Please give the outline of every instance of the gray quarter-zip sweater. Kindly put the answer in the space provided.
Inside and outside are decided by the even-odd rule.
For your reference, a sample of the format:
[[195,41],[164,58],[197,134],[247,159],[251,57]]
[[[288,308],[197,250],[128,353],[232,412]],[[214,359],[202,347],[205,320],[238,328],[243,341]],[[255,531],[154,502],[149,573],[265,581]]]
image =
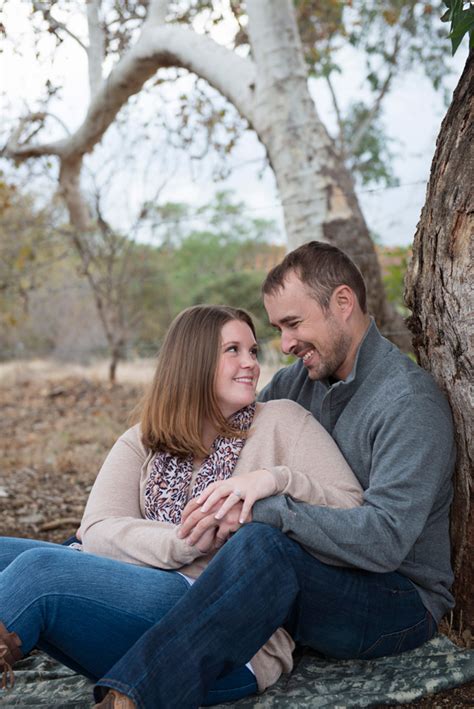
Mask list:
[[326,562],[380,573],[397,571],[410,579],[417,587],[423,602],[437,622],[454,604],[450,589],[453,579],[450,560],[449,519],[455,451],[451,412],[448,404],[430,375],[418,366],[381,335],[373,320],[358,350],[353,370],[347,379],[331,384],[310,380],[301,361],[279,371],[261,393],[260,400],[287,398],[298,402],[313,414],[333,437],[364,489],[364,503],[362,507],[347,510],[326,508],[294,501],[291,497],[277,496],[258,501],[253,508],[253,520],[277,527],[302,544],[307,551]]

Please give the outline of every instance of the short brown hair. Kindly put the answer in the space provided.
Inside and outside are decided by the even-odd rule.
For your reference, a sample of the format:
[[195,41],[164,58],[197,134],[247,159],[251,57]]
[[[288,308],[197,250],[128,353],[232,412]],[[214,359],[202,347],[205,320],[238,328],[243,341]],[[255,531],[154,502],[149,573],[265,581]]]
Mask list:
[[358,300],[362,312],[367,313],[366,285],[356,264],[342,251],[336,247],[323,242],[311,241],[301,246],[287,254],[281,263],[274,267],[268,274],[263,284],[262,289],[263,294],[268,295],[273,294],[284,287],[284,281],[290,272],[295,272],[303,284],[307,285],[317,302],[324,310],[328,309],[332,293],[339,285],[346,285],[353,290]]
[[140,407],[140,418],[142,441],[145,446],[154,451],[162,450],[183,457],[191,454],[203,456],[208,454],[201,437],[201,427],[204,420],[210,421],[220,435],[234,437],[237,433],[220,411],[215,394],[215,378],[220,349],[222,328],[228,321],[237,320],[247,323],[255,337],[255,329],[250,315],[244,310],[226,306],[198,305],[182,311],[172,322],[166,334],[158,355],[157,365],[152,384]]

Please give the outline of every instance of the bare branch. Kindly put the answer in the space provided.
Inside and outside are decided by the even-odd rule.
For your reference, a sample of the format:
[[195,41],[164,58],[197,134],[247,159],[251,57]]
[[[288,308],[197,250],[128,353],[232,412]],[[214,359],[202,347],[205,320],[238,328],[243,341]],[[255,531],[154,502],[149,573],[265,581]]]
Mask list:
[[89,36],[89,46],[87,50],[88,58],[89,82],[90,92],[91,98],[96,95],[102,82],[102,67],[104,59],[105,49],[105,40],[104,33],[100,24],[99,11],[100,0],[87,0],[87,13]]
[[[5,146],[0,153],[3,157],[8,157],[19,162],[27,159],[31,157],[37,157],[45,155],[60,155],[63,141],[59,141],[40,145],[30,145],[29,141],[42,127],[47,116],[50,115],[64,125],[57,117],[46,112],[31,113],[19,120],[18,127],[11,134]],[[39,127],[35,128],[23,141],[21,140],[26,127],[39,122]]]
[[336,142],[338,145],[341,156],[344,157],[346,150],[343,124],[342,115],[334,88],[329,73],[325,77],[331,97],[336,116],[338,127],[339,134]]
[[51,8],[46,3],[40,2],[37,0],[33,0],[33,9],[36,11],[41,12],[46,22],[48,22],[50,28],[53,33],[57,35],[57,30],[61,30],[69,36],[81,46],[86,52],[88,51],[86,46],[78,36],[74,33],[63,23],[55,19],[51,13]]
[[349,148],[349,154],[355,154],[367,130],[380,109],[381,103],[389,88],[394,75],[398,56],[401,36],[400,31],[395,35],[394,47],[388,59],[390,67],[385,80],[376,98],[372,107],[367,114],[365,118],[354,133]]

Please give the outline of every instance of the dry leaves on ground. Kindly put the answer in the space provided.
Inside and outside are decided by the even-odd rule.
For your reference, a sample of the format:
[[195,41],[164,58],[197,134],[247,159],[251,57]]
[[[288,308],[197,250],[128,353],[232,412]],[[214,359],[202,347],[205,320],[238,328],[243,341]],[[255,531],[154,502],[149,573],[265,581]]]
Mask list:
[[62,381],[21,381],[11,385],[1,384],[0,389],[1,414],[0,421],[0,534],[61,541],[74,532],[80,520],[89,490],[108,451],[118,437],[129,425],[128,420],[131,411],[140,399],[142,388],[130,384],[112,387],[100,382],[92,382],[85,379],[68,378]]

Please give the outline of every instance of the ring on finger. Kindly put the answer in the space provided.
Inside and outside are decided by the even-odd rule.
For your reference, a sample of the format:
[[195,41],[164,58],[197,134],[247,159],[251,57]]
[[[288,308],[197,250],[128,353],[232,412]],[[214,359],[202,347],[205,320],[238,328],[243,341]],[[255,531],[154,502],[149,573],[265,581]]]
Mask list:
[[243,496],[240,490],[236,489],[232,493],[240,499],[243,497]]

